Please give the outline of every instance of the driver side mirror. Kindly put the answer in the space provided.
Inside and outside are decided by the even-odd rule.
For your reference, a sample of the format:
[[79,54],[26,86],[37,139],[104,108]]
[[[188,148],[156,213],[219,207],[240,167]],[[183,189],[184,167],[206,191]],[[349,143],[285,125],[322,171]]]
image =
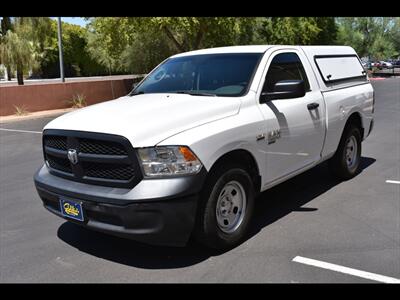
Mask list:
[[260,103],[265,103],[271,100],[278,99],[286,99],[303,97],[306,93],[304,81],[302,80],[284,80],[276,83],[274,86],[273,92],[262,92],[260,98]]

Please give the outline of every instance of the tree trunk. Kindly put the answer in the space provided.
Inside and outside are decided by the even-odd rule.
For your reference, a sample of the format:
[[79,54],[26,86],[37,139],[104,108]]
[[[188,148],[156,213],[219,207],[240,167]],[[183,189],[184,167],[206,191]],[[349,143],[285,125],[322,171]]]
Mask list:
[[23,69],[22,64],[17,64],[17,77],[18,85],[24,85],[23,76]]
[[8,66],[6,66],[6,70],[7,78],[8,81],[11,81],[12,77],[12,75],[11,68]]
[[203,38],[204,34],[206,30],[204,23],[200,23],[200,24],[195,40],[194,45],[194,49],[192,50],[196,50],[199,49],[201,42]]
[[167,36],[173,43],[178,51],[183,52],[185,52],[185,50],[183,46],[177,41],[173,34],[169,29],[167,26],[163,26],[163,29]]
[[10,17],[3,17],[2,21],[1,22],[1,30],[3,35],[5,35],[6,34],[8,30],[12,30],[12,26],[11,19]]

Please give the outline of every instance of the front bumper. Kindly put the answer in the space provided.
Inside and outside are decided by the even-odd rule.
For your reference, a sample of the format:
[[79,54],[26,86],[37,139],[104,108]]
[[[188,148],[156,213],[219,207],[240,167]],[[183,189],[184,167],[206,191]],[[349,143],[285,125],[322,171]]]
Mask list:
[[65,218],[60,211],[59,198],[63,197],[82,202],[85,220],[81,222],[66,218],[67,220],[92,229],[114,235],[156,245],[179,246],[185,246],[192,232],[195,220],[198,198],[207,173],[203,167],[198,175],[165,179],[146,179],[141,181],[132,189],[104,187],[75,182],[50,174],[44,165],[34,176],[35,185],[46,209],[59,216]]

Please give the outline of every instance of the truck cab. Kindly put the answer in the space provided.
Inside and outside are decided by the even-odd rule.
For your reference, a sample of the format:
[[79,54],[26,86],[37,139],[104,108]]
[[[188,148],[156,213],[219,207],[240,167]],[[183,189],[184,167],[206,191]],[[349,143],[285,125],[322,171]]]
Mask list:
[[129,94],[121,98],[81,109],[62,116],[47,124],[43,132],[44,164],[35,175],[34,181],[45,208],[57,215],[77,224],[108,233],[152,244],[182,246],[191,238],[208,247],[222,249],[234,247],[244,239],[250,226],[256,195],[327,160],[332,171],[339,179],[347,180],[358,174],[361,154],[361,143],[373,129],[374,92],[355,50],[346,46],[296,46],[266,45],[225,47],[199,50],[178,54],[167,59],[150,72]]

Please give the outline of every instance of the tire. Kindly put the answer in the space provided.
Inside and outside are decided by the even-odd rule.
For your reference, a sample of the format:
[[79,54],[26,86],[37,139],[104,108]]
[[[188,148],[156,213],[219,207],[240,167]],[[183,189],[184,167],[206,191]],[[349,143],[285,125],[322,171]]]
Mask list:
[[249,174],[242,166],[230,164],[221,168],[217,171],[210,174],[203,190],[198,211],[195,233],[195,240],[208,248],[219,250],[224,250],[232,248],[241,243],[246,236],[253,211],[255,194],[252,180]]
[[329,164],[330,168],[332,172],[338,179],[343,180],[347,180],[352,178],[360,172],[360,161],[362,148],[361,145],[361,136],[360,129],[354,125],[350,124],[349,126],[346,126],[337,150],[334,156],[330,159]]

